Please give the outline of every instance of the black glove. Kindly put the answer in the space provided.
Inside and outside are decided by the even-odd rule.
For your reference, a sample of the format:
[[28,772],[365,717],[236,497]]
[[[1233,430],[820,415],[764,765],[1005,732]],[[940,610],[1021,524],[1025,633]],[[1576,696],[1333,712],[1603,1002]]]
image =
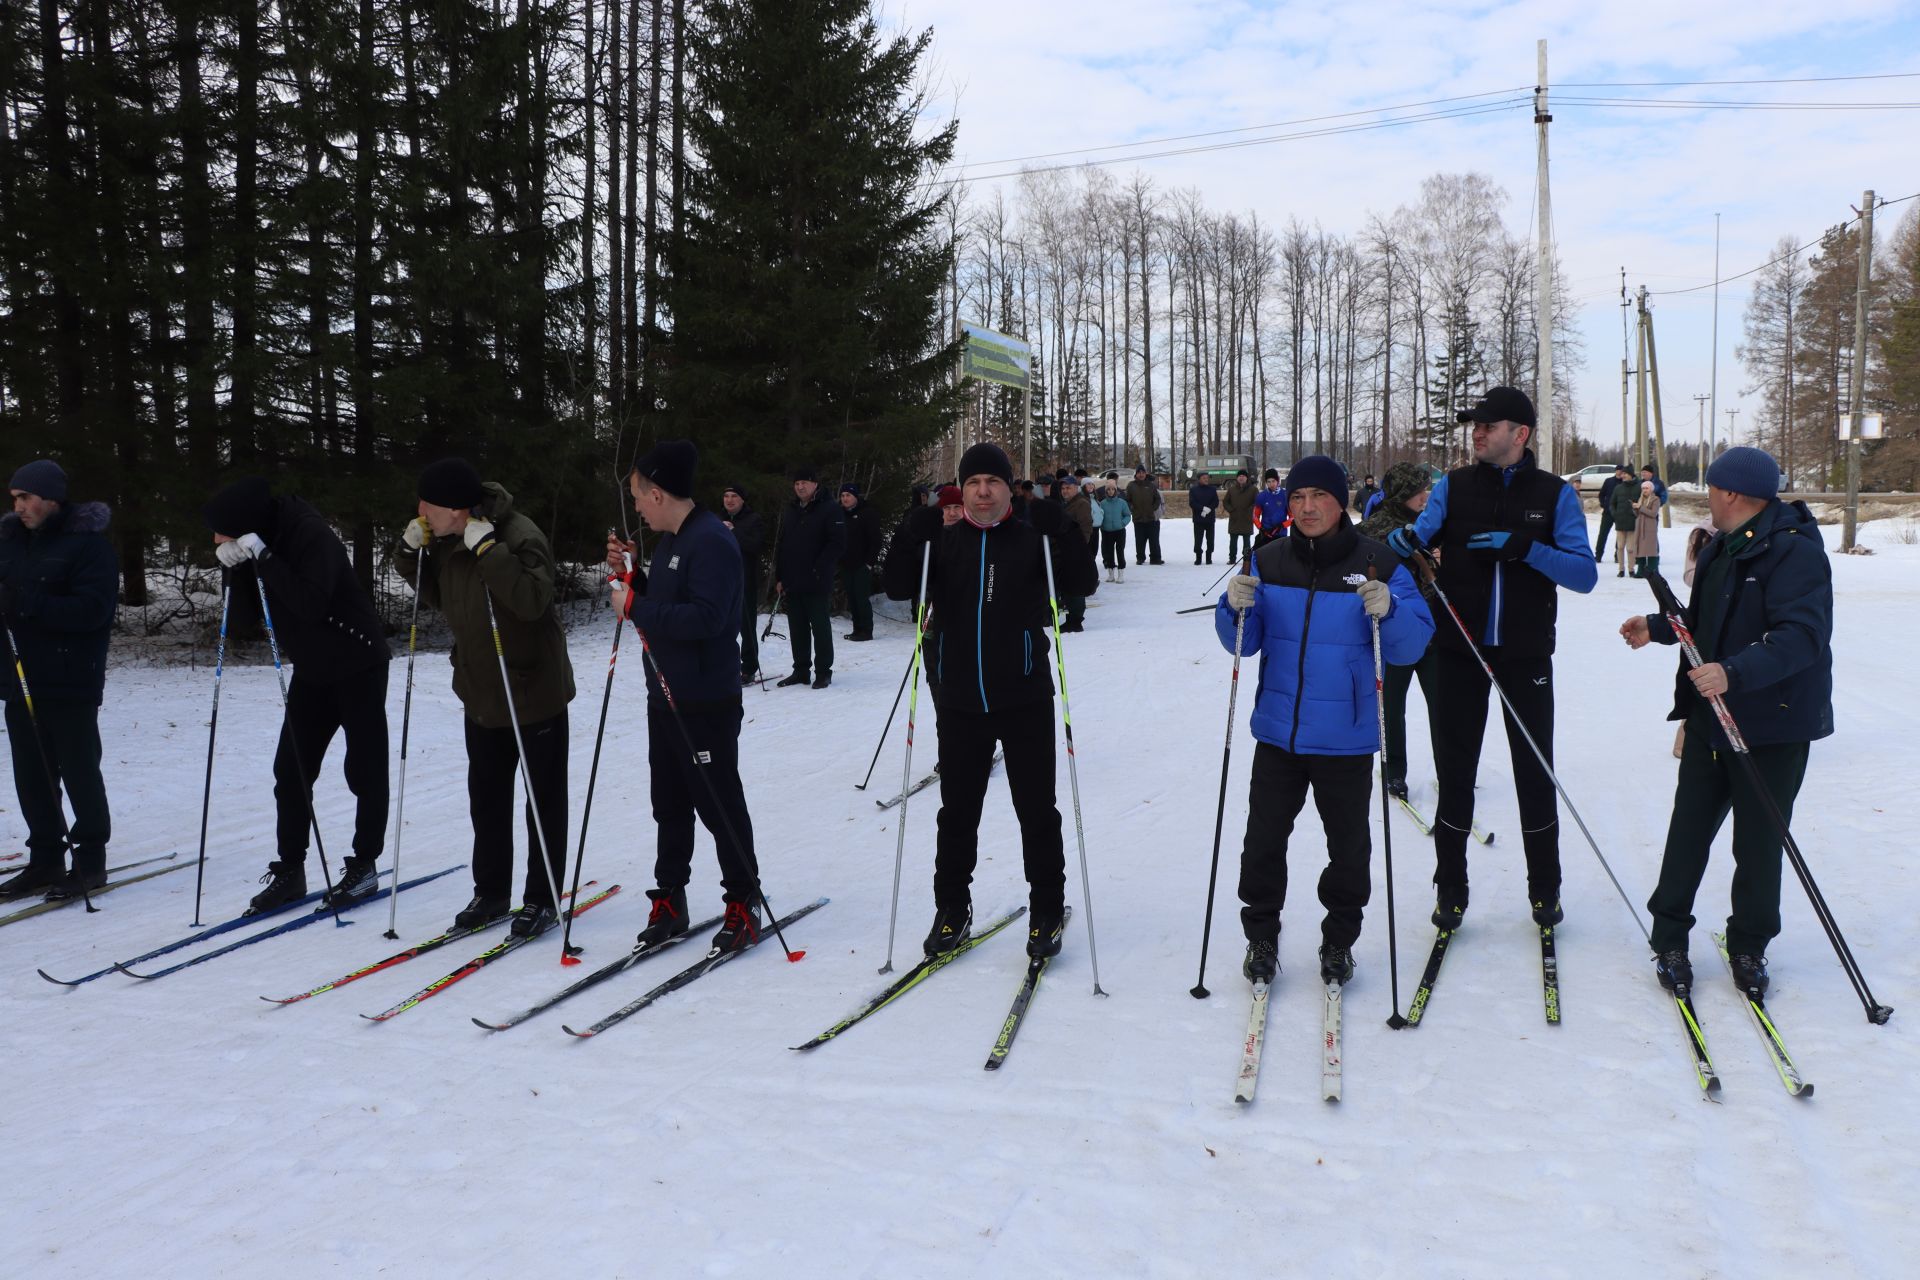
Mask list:
[[1524,558],[1534,541],[1529,533],[1522,532],[1495,531],[1475,534],[1468,539],[1467,550],[1477,558],[1496,561],[1509,561]]
[[1029,521],[1036,532],[1048,537],[1058,537],[1068,522],[1062,505],[1050,501],[1039,501],[1030,506]]
[[944,523],[939,507],[920,506],[913,509],[907,517],[906,524],[908,534],[915,542],[930,542],[939,535]]

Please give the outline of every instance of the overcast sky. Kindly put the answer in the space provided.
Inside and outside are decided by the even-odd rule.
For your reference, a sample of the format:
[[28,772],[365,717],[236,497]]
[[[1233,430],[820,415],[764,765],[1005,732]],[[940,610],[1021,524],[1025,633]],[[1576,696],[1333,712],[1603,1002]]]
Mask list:
[[[1911,0],[1618,0],[1608,3],[1257,3],[1226,0],[878,0],[890,23],[934,30],[932,73],[940,96],[962,120],[958,159],[976,176],[1007,172],[1006,158],[1093,148],[1477,94],[1531,88],[1537,38],[1549,40],[1549,83],[1730,80],[1905,73],[1913,78],[1787,85],[1565,89],[1571,95],[1793,102],[1920,102],[1920,5]],[[1732,276],[1765,261],[1782,235],[1804,242],[1847,217],[1867,186],[1888,200],[1920,193],[1920,110],[1835,111],[1608,108],[1554,103],[1551,134],[1554,237],[1576,298],[1587,355],[1575,385],[1582,434],[1619,439],[1620,274],[1654,292],[1712,283],[1715,212],[1721,217],[1721,275]],[[1416,198],[1420,180],[1432,172],[1482,170],[1507,190],[1509,227],[1530,222],[1537,158],[1530,108],[1518,107],[1465,118],[1110,165],[1119,179],[1138,168],[1162,188],[1194,187],[1214,210],[1256,211],[1271,226],[1296,216],[1343,234]],[[1713,290],[1653,299],[1669,438],[1694,438],[1695,394],[1711,389]],[[1719,311],[1719,424],[1738,406],[1744,423],[1756,401],[1739,397],[1748,380],[1734,359],[1748,280],[1722,284]],[[1879,242],[1920,200],[1880,211]]]

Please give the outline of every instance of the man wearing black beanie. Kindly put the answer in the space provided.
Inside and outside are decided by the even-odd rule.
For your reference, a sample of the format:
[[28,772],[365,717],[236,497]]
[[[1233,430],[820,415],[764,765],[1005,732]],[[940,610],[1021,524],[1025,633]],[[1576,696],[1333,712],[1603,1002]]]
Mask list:
[[609,541],[609,565],[615,572],[612,603],[621,616],[631,618],[646,647],[648,761],[657,850],[649,922],[636,941],[641,948],[657,946],[689,929],[686,888],[691,877],[696,815],[716,844],[726,913],[711,946],[721,952],[741,949],[757,939],[761,923],[759,877],[752,827],[738,766],[742,705],[737,638],[744,582],[739,549],[731,532],[712,511],[692,500],[697,452],[689,441],[664,441],[638,460],[628,482],[635,510],[648,528],[661,535],[647,572],[625,570],[625,545]]
[[997,742],[1003,745],[1030,893],[1029,955],[1056,955],[1064,918],[1065,877],[1061,817],[1055,802],[1054,689],[1048,662],[1048,557],[1060,598],[1089,595],[1096,577],[1076,527],[1057,502],[1034,502],[1028,523],[1012,518],[1011,464],[1000,447],[983,442],[968,449],[960,462],[965,518],[946,526],[934,508],[912,511],[887,552],[883,575],[889,599],[912,600],[919,591],[923,557],[928,563],[927,601],[941,624],[925,663],[940,672],[937,723],[941,797],[934,876],[935,919],[924,946],[929,957],[955,948],[970,935],[970,886],[978,856],[978,826]]
[[279,648],[293,668],[278,747],[273,761],[276,855],[247,911],[257,915],[306,896],[305,866],[310,835],[310,798],[335,733],[345,738],[344,775],[357,806],[352,850],[325,906],[342,905],[374,892],[388,822],[389,742],[385,703],[391,654],[372,598],[356,579],[344,544],[316,509],[295,495],[275,496],[265,478],[250,477],[229,484],[210,497],[202,512],[220,564],[229,571],[229,590],[243,602],[257,595],[255,580],[264,587]]
[[513,805],[516,772],[523,763],[528,792],[525,817],[530,851],[521,908],[512,923],[516,936],[532,936],[558,922],[554,890],[563,875],[567,826],[568,706],[575,693],[573,671],[555,606],[555,566],[550,546],[537,524],[516,510],[512,495],[496,482],[482,482],[475,468],[459,458],[429,465],[420,475],[418,517],[409,523],[394,561],[401,575],[419,581],[422,601],[441,610],[454,636],[452,688],[463,705],[473,849],[474,898],[454,919],[458,930],[479,929],[510,912],[514,860]]

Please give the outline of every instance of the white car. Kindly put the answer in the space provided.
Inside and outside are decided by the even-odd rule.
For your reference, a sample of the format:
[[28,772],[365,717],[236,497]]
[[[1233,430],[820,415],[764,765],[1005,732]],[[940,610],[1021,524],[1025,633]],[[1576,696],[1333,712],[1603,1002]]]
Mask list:
[[1564,480],[1580,491],[1598,490],[1606,479],[1615,473],[1615,464],[1595,464],[1563,476]]

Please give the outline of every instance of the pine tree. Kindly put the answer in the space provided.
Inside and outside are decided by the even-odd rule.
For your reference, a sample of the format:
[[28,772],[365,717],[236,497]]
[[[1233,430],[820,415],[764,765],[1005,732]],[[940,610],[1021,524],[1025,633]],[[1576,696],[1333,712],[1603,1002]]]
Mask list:
[[950,381],[956,351],[942,341],[935,303],[955,248],[941,226],[942,202],[921,185],[952,153],[957,124],[917,137],[924,105],[916,75],[932,33],[884,40],[867,0],[742,0],[706,6],[687,32],[689,165],[683,228],[666,242],[662,295],[667,333],[658,357],[667,416],[650,434],[683,434],[701,444],[709,478],[757,479],[768,494],[786,466],[807,462],[844,476],[896,473],[947,429],[960,403]]

